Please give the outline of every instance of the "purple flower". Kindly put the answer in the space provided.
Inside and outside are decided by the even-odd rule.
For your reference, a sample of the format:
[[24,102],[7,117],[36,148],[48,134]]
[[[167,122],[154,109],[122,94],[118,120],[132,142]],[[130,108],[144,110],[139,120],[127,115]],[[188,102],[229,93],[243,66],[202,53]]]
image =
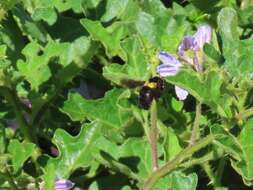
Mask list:
[[[179,46],[178,50],[178,54],[180,57],[182,59],[194,66],[197,71],[201,71],[202,70],[202,66],[201,61],[202,63],[201,57],[199,54],[199,52],[201,52],[203,48],[205,43],[210,43],[211,39],[212,31],[211,27],[207,25],[201,25],[203,26],[199,26],[197,32],[193,35],[195,36],[188,36],[184,37],[184,38]],[[185,55],[185,54],[187,50],[192,50],[194,53],[194,57],[192,58],[189,57]]]
[[[178,48],[178,53],[179,57],[187,63],[193,65],[196,71],[202,71],[202,62],[203,62],[201,54],[205,43],[210,43],[211,39],[212,31],[211,27],[207,25],[201,25],[203,26],[199,26],[197,32],[192,36],[185,36],[182,41]],[[157,73],[162,77],[171,76],[175,76],[182,66],[181,62],[176,58],[170,54],[165,52],[160,52],[158,56],[158,57],[162,63],[162,64],[158,65],[157,69]],[[188,96],[188,92],[185,90],[177,86],[175,86],[175,90],[176,94],[180,101],[181,100],[185,100]],[[186,51],[189,51],[187,50],[191,50],[195,53],[193,57],[186,56]]]
[[58,179],[57,181],[56,179],[55,185],[55,189],[58,190],[67,190],[71,189],[74,185],[74,183],[73,183],[69,180],[62,179]]
[[158,72],[160,76],[164,77],[168,76],[172,76],[176,75],[182,65],[174,56],[168,53],[164,52],[160,52],[158,56],[158,57],[163,64],[158,65],[157,70],[157,74]]
[[[157,73],[159,73],[159,75],[163,77],[170,76],[175,76],[182,66],[181,62],[172,55],[168,53],[164,52],[160,52],[158,56],[159,60],[163,63],[159,65],[158,65],[157,69]],[[188,93],[186,90],[179,88],[181,87],[175,86],[176,94],[179,99],[179,100],[183,100],[187,98]]]
[[195,51],[198,51],[203,48],[205,43],[209,43],[211,42],[212,30],[210,26],[208,25],[203,25],[199,27],[198,28],[198,29],[194,36],[195,46]]
[[[74,185],[74,183],[69,180],[63,179],[56,179],[54,188],[56,189],[54,190],[70,190]],[[43,182],[41,183],[40,184],[40,190],[44,190],[44,182]]]
[[187,98],[188,94],[189,93],[185,90],[177,86],[175,86],[175,91],[177,96],[179,100],[185,100]]

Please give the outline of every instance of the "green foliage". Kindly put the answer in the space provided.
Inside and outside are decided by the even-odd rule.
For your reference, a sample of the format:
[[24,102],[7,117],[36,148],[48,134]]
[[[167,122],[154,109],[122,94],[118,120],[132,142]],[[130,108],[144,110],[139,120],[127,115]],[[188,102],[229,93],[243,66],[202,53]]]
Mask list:
[[23,165],[26,160],[32,155],[35,150],[35,145],[31,143],[23,142],[21,143],[17,140],[15,139],[11,141],[8,147],[8,151],[12,158],[12,165],[14,172],[15,173],[22,168]]
[[70,94],[68,102],[66,101],[62,110],[64,112],[68,114],[74,121],[79,120],[83,120],[86,118],[97,120],[107,125],[115,128],[119,128],[124,126],[128,123],[131,116],[129,103],[125,100],[130,96],[129,91],[125,91],[121,89],[115,89],[106,93],[105,97],[101,99],[95,100],[86,100],[81,96],[77,94]]
[[109,65],[104,67],[103,74],[106,78],[112,81],[117,84],[122,85],[124,86],[124,82],[126,83],[130,80],[143,81],[147,80],[150,74],[149,64],[146,59],[144,53],[141,48],[141,45],[138,39],[129,38],[129,39],[122,44],[122,46],[127,56],[127,64],[124,65],[112,64]]
[[56,158],[51,158],[48,163],[48,167],[54,167],[55,171],[55,175],[59,178],[68,178],[72,172],[76,169],[80,167],[90,167],[90,162],[92,158],[93,151],[96,151],[96,140],[99,136],[101,125],[97,123],[92,123],[87,125],[82,126],[81,132],[77,137],[73,137],[65,132],[64,130],[60,129],[57,130],[54,135],[53,141],[57,146],[60,152],[60,156]]
[[208,104],[208,105],[222,116],[227,117],[231,117],[231,112],[230,108],[232,101],[227,94],[222,94],[222,88],[221,90],[222,83],[222,79],[220,75],[215,71],[211,71],[206,75],[208,76],[200,76],[195,72],[191,70],[180,71],[176,76],[166,78],[167,81],[179,86],[185,89],[198,100],[201,102]]
[[198,179],[196,174],[194,173],[187,176],[180,172],[174,172],[172,175],[172,188],[176,190],[180,190],[187,189],[192,190],[196,189],[197,185],[197,183]]
[[[59,180],[69,180],[75,183],[75,190],[87,189],[92,190],[160,190],[169,189],[178,190],[215,189],[244,189],[253,184],[252,129],[253,101],[252,90],[253,56],[252,26],[253,22],[252,3],[248,0],[206,0],[174,1],[148,0],[0,0],[0,189],[39,189],[39,185],[47,190],[56,189],[55,182]],[[201,24],[209,24],[212,29],[212,40],[196,51],[187,50],[185,56],[198,56],[198,60],[203,66],[203,71],[196,71],[184,57],[178,55],[179,46],[185,36],[193,36]],[[179,60],[183,65],[175,75],[163,78],[165,86],[160,95],[157,91],[156,83],[147,83],[149,79],[159,75],[156,70],[160,62],[158,55],[161,51],[169,53]],[[175,85],[188,91],[189,95],[185,101],[178,100],[175,93]],[[147,110],[141,108],[140,101],[152,99],[154,91],[157,98]]]

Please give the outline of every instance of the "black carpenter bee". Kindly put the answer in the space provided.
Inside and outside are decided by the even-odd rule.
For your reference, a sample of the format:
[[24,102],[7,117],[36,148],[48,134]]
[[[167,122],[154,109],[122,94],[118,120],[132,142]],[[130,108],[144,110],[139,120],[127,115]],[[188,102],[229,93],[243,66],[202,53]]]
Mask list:
[[164,80],[157,76],[150,79],[144,84],[140,91],[139,97],[139,101],[140,105],[143,109],[149,109],[150,106],[154,98],[157,99],[159,99],[161,95],[165,85]]

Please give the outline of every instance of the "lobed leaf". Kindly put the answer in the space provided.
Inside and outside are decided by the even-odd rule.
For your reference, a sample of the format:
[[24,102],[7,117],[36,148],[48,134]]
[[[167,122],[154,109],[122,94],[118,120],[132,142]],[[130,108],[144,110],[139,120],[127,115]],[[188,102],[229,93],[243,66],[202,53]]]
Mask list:
[[81,121],[88,117],[91,120],[97,120],[105,124],[114,128],[119,129],[127,125],[132,118],[132,115],[130,109],[130,103],[126,100],[130,95],[129,91],[124,90],[120,89],[113,89],[105,94],[103,98],[95,100],[88,100],[84,99],[80,94],[70,93],[68,99],[64,104],[63,108],[60,110],[62,111],[70,116],[73,121]]
[[100,135],[101,124],[95,122],[92,123],[83,125],[79,134],[74,137],[70,135],[65,131],[61,129],[57,129],[54,135],[53,140],[59,151],[60,155],[56,158],[50,158],[47,164],[49,168],[54,167],[55,169],[55,173],[56,177],[66,179],[70,176],[72,172],[81,167],[86,168],[90,166],[90,161],[92,160],[92,156],[93,152],[97,150],[96,145],[96,141]]
[[148,62],[146,59],[140,43],[138,39],[136,38],[128,38],[123,44],[122,42],[122,46],[127,56],[126,64],[122,65],[116,64],[111,64],[103,68],[103,75],[108,79],[117,84],[125,86],[123,84],[128,82],[126,81],[132,81],[130,80],[139,81],[144,81],[148,79],[150,75],[150,67]]
[[232,115],[230,106],[231,106],[232,101],[227,94],[223,94],[221,89],[222,83],[222,79],[220,75],[216,71],[212,71],[208,72],[206,76],[204,78],[200,78],[200,77],[197,72],[195,72],[191,70],[182,70],[175,76],[165,78],[167,82],[171,83],[180,87],[181,87],[186,90],[197,99],[201,102],[202,102],[208,105],[215,111],[219,114],[224,117],[229,117],[229,119]]
[[8,147],[8,151],[11,156],[12,165],[14,172],[15,173],[22,168],[24,163],[33,153],[35,149],[35,144],[26,142],[20,142],[16,139],[12,140],[11,140],[9,145]]

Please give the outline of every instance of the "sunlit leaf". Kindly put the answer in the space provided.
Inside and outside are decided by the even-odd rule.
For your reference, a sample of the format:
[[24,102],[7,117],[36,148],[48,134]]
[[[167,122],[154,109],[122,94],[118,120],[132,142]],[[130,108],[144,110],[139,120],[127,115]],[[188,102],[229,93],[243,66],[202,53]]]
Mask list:
[[98,120],[103,123],[112,127],[117,128],[121,128],[125,126],[131,119],[130,105],[126,99],[130,96],[129,92],[121,89],[113,89],[105,94],[104,98],[99,99],[95,100],[88,100],[84,99],[81,95],[73,93],[69,94],[69,98],[64,104],[62,111],[66,113],[70,116],[72,120],[76,121],[79,120],[83,120],[86,118],[93,120]]
[[90,163],[92,159],[92,155],[93,151],[96,151],[96,140],[100,135],[101,124],[95,123],[90,123],[92,124],[83,125],[79,134],[74,137],[69,134],[65,131],[61,129],[57,130],[54,135],[53,141],[59,150],[60,154],[57,158],[50,158],[50,159],[47,165],[50,166],[51,164],[54,166],[55,170],[56,177],[63,178],[68,178],[72,172],[76,169],[80,167],[85,168],[89,167]]
[[35,144],[24,142],[22,142],[22,143],[15,139],[11,141],[8,147],[8,152],[10,153],[11,157],[12,165],[14,172],[16,172],[20,169],[21,169],[24,163],[33,153],[35,149]]

